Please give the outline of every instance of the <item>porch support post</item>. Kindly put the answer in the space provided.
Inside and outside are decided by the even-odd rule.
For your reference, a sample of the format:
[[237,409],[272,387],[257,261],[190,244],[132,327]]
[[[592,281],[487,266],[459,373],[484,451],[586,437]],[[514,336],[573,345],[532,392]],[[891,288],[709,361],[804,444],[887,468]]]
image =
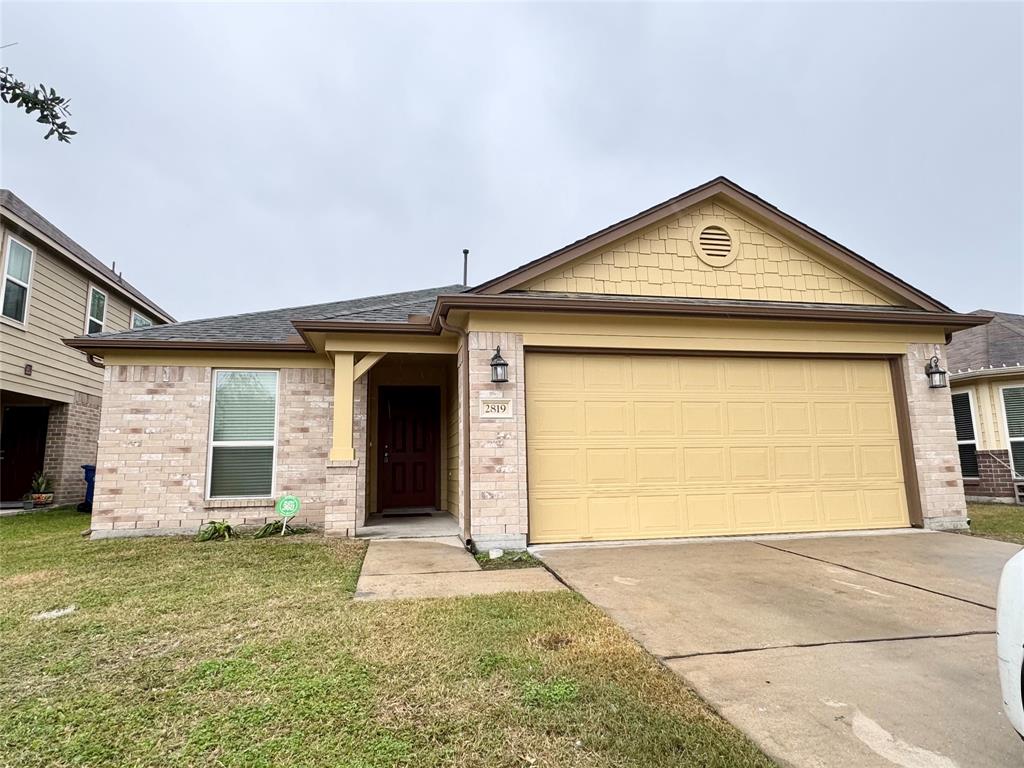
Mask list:
[[354,389],[353,385],[354,352],[334,353],[334,393],[333,416],[333,439],[329,458],[333,461],[352,461],[355,457],[353,442]]
[[355,364],[352,377],[353,381],[357,380],[385,357],[386,353],[380,352],[372,352],[365,355]]

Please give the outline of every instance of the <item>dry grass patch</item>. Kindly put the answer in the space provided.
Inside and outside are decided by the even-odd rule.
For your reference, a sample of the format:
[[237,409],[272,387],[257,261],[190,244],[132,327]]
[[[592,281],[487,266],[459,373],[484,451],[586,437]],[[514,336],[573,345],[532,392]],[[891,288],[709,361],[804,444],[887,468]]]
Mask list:
[[[350,600],[364,553],[363,543],[304,537],[202,543],[166,538],[87,542],[77,535],[84,519],[66,511],[0,519],[0,580],[21,579],[19,588],[7,590],[0,616],[0,697],[0,762],[20,766],[283,766],[768,766],[770,761],[646,654],[609,620],[574,593],[553,593],[382,603],[354,603]],[[72,604],[76,613],[41,623],[29,620],[34,613]],[[56,574],[49,578],[24,578],[44,571]]]

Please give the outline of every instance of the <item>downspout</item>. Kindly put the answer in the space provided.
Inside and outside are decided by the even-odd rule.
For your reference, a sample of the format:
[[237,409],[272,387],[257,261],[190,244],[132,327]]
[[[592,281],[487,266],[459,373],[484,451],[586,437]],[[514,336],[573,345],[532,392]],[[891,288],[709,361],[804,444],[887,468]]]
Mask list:
[[461,341],[460,345],[462,389],[462,416],[461,453],[463,469],[461,482],[462,494],[463,536],[466,549],[475,554],[476,548],[471,536],[471,510],[470,489],[471,475],[470,452],[470,418],[471,414],[468,333],[466,329],[449,324],[446,316],[438,316],[442,330],[458,335]]

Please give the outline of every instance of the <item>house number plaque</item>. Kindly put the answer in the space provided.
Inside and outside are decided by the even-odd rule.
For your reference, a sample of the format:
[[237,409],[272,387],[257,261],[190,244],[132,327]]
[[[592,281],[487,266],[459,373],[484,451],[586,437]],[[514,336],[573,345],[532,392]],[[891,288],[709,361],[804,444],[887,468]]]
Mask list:
[[510,398],[501,396],[501,393],[496,392],[492,393],[485,392],[480,394],[480,418],[485,419],[509,419],[514,416],[512,400]]

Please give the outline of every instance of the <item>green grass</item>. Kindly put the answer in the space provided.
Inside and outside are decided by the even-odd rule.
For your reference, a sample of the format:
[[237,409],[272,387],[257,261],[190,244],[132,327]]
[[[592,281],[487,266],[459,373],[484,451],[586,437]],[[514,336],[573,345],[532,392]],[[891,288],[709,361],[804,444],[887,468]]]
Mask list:
[[1005,504],[968,503],[968,516],[970,520],[970,534],[1024,545],[1024,506]]
[[542,563],[526,551],[509,551],[492,560],[487,552],[480,553],[475,556],[478,563],[483,570],[491,570],[512,569],[542,567]]
[[[326,540],[313,535],[209,542],[162,538],[89,541],[79,536],[86,518],[66,509],[0,519],[0,669],[0,764],[12,766],[355,766],[768,766],[770,761],[588,603],[572,592],[380,603],[351,601],[364,550],[362,542]],[[75,605],[75,613],[46,621],[31,621],[33,613]]]

